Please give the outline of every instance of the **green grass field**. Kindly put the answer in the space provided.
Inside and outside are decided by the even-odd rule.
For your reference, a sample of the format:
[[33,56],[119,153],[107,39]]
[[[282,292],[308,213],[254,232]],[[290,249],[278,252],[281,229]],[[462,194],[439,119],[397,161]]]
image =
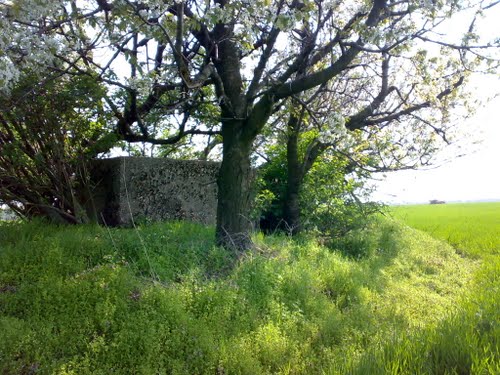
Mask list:
[[471,255],[482,257],[488,254],[500,255],[500,202],[492,203],[476,203],[429,205],[416,205],[392,207],[391,212],[394,216],[414,228],[422,230],[437,238],[443,239],[459,250]]
[[[412,374],[500,374],[500,323],[498,296],[500,292],[499,260],[495,253],[479,247],[458,250],[444,242],[387,218],[376,219],[367,230],[352,233],[333,249],[324,248],[313,238],[290,239],[282,236],[255,236],[256,249],[235,262],[221,249],[213,246],[213,229],[188,223],[161,223],[141,226],[137,229],[110,229],[94,226],[58,227],[39,222],[25,223],[0,223],[0,373],[11,374]],[[408,221],[413,217],[401,207],[396,210]],[[454,233],[449,225],[449,232],[444,238]]]
[[[477,260],[480,265],[474,273],[472,288],[464,294],[458,305],[458,309],[448,318],[444,320],[441,324],[445,329],[443,344],[442,358],[449,356],[446,349],[446,342],[466,340],[471,329],[479,330],[484,329],[492,333],[487,340],[478,345],[483,346],[484,350],[491,349],[494,355],[488,359],[484,358],[480,361],[482,365],[472,365],[470,369],[463,373],[486,374],[500,374],[500,242],[500,202],[491,203],[474,203],[431,205],[412,205],[391,207],[388,215],[410,226],[425,232],[435,238],[443,240],[450,244],[458,254],[466,258]],[[413,347],[419,347],[405,337],[402,351],[406,353],[411,352]],[[452,361],[460,362],[459,357],[467,356],[467,348],[462,353],[451,356]],[[423,342],[431,342],[427,335],[433,330],[423,330]],[[489,320],[485,323],[483,314],[486,310],[492,312]],[[444,373],[462,373],[448,370]],[[377,362],[388,361],[385,357]],[[403,357],[407,354],[399,354]],[[427,344],[422,345],[428,348]]]

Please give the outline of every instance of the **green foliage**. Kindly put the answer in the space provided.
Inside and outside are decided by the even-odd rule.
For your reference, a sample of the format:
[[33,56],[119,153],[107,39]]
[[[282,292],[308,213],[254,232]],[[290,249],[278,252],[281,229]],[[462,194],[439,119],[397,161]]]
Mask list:
[[255,251],[244,256],[235,264],[223,249],[212,246],[213,229],[194,224],[175,222],[140,226],[136,229],[109,229],[96,226],[60,227],[37,221],[0,223],[0,371],[7,373],[37,372],[43,374],[170,373],[174,374],[213,373],[271,374],[352,373],[454,373],[493,373],[498,362],[499,332],[497,322],[498,265],[482,268],[476,276],[477,261],[458,255],[453,248],[422,233],[386,220],[371,223],[366,234],[371,247],[362,258],[346,256],[341,246],[336,252],[319,245],[314,239],[303,237],[295,239],[279,235],[255,238]]
[[104,89],[91,78],[82,76],[70,80],[66,78],[51,78],[43,85],[34,85],[29,77],[20,83],[8,94],[1,94],[0,99],[0,203],[5,203],[18,213],[28,217],[45,216],[59,222],[81,222],[86,220],[82,207],[88,198],[89,179],[88,170],[88,161],[100,153],[109,151],[115,141],[115,136],[106,129],[106,118],[102,116],[103,110],[102,97]]
[[[368,222],[367,217],[371,214],[379,211],[381,206],[372,202],[361,202],[360,199],[368,197],[369,190],[365,185],[368,174],[354,167],[347,158],[341,156],[329,150],[318,158],[306,175],[300,190],[300,203],[302,222],[304,229],[315,232],[329,238],[335,238],[340,237],[357,228],[363,228]],[[259,170],[260,178],[259,183],[260,191],[257,196],[262,220],[266,229],[272,232],[283,227],[282,223],[285,195],[287,183],[287,163],[286,146],[280,143],[269,148],[268,153],[269,161]],[[308,132],[301,135],[299,146],[300,159],[303,159],[307,147],[313,138],[318,135],[314,132]]]
[[266,151],[268,159],[266,163],[259,167],[256,185],[257,197],[262,195],[270,199],[261,200],[263,204],[259,213],[262,219],[270,216],[280,218],[282,217],[283,201],[285,195],[287,180],[287,170],[286,147],[277,144],[269,147]]
[[368,257],[376,253],[379,243],[381,239],[375,236],[373,232],[367,229],[370,225],[368,220],[365,217],[361,224],[361,218],[357,218],[360,222],[356,228],[341,236],[332,237],[328,237],[327,242],[328,247],[340,250],[345,255],[355,258],[359,258]]
[[368,216],[377,212],[381,209],[379,204],[369,201],[369,190],[366,185],[367,174],[357,169],[351,170],[352,166],[346,160],[335,155],[325,154],[312,168],[306,177],[304,188],[301,192],[304,220],[313,229],[325,236],[333,238],[342,237],[352,230],[364,228],[369,223]]

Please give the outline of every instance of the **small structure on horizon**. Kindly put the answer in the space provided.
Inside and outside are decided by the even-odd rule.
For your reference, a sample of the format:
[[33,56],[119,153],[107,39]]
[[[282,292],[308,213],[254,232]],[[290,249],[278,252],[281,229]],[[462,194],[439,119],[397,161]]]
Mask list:
[[436,204],[445,204],[446,202],[441,200],[433,199],[434,200],[430,200],[429,202],[431,205]]

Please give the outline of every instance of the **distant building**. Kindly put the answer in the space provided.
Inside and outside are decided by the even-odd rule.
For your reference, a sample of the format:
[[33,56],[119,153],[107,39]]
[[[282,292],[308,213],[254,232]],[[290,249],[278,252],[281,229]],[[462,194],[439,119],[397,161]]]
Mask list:
[[445,201],[433,199],[434,200],[430,200],[429,203],[432,204],[443,204],[447,203]]

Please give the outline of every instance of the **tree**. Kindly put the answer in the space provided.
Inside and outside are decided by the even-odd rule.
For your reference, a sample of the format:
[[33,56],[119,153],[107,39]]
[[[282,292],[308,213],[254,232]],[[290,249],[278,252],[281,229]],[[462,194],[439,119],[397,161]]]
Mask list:
[[[435,137],[435,132],[425,128],[413,128],[410,134],[418,136],[412,139],[409,135],[396,134],[390,126],[383,136],[377,133],[377,128],[366,128],[345,132],[345,114],[352,113],[353,102],[349,100],[338,102],[337,92],[345,91],[353,83],[345,84],[353,79],[346,75],[342,80],[336,80],[320,87],[310,93],[304,93],[291,99],[286,106],[285,116],[277,117],[274,134],[266,134],[265,146],[271,144],[271,151],[265,150],[260,152],[270,165],[264,168],[263,177],[267,184],[271,186],[276,199],[270,211],[265,215],[264,224],[272,229],[283,229],[292,235],[300,232],[302,228],[301,212],[304,206],[310,211],[317,211],[305,202],[299,202],[305,196],[319,204],[338,199],[343,195],[349,200],[354,196],[352,186],[341,189],[345,175],[356,174],[360,182],[367,179],[372,173],[415,168],[428,165],[434,153],[439,147],[439,141],[447,142],[451,132],[442,124],[440,130],[445,137]],[[329,188],[331,195],[325,194],[327,190],[308,184],[307,190],[321,192],[321,194],[304,194],[302,189],[310,171],[318,161],[320,164],[330,163],[330,174],[333,179],[330,183],[323,178],[319,180],[317,175],[312,178]],[[387,64],[387,60],[382,60],[382,71]],[[284,157],[280,154],[283,150],[287,151]],[[279,188],[272,180],[279,181]],[[359,112],[352,117],[363,115]],[[360,209],[364,205],[358,204]]]
[[[303,230],[321,232],[323,238],[342,235],[362,224],[362,220],[357,220],[361,214],[364,218],[368,212],[373,212],[377,205],[361,202],[360,198],[365,198],[369,190],[366,183],[370,173],[366,166],[360,166],[348,154],[340,153],[333,147],[327,147],[314,157],[314,161],[309,157],[311,148],[317,143],[318,134],[314,129],[300,134],[296,144],[296,149],[293,153],[297,158],[290,163],[290,154],[289,142],[278,142],[269,147],[265,155],[268,161],[259,168],[261,190],[259,197],[268,198],[260,217],[261,229],[267,232],[281,231],[292,236]],[[290,179],[291,165],[299,170],[292,171],[294,177]],[[290,200],[290,190],[295,194]],[[290,203],[294,205],[292,210],[288,207]],[[286,138],[286,132],[281,137]],[[356,158],[361,156],[356,153]]]
[[[447,110],[456,100],[467,77],[480,59],[492,63],[491,56],[484,55],[494,46],[482,42],[473,30],[476,20],[493,5],[482,1],[465,6],[455,1],[429,2],[378,0],[369,1],[289,0],[192,0],[168,1],[97,0],[88,2],[62,1],[57,11],[27,20],[15,21],[22,14],[6,4],[8,24],[64,41],[64,54],[54,48],[53,56],[66,64],[64,69],[51,69],[62,74],[87,75],[108,85],[107,105],[116,118],[116,131],[125,141],[172,144],[187,136],[221,134],[223,142],[223,156],[218,181],[219,190],[216,233],[217,243],[237,251],[251,247],[249,236],[251,223],[248,217],[251,199],[251,156],[253,143],[285,101],[329,82],[345,82],[347,90],[336,93],[339,104],[350,98],[352,104],[341,115],[346,129],[352,130],[376,127],[380,129],[401,123],[426,124],[432,131],[444,137],[440,124],[446,122]],[[471,8],[473,20],[460,41],[436,39],[435,34],[448,18],[467,7]],[[218,106],[218,126],[207,128],[190,117],[203,101]],[[182,118],[175,132],[167,138],[159,138],[155,126],[171,127],[171,117]],[[161,115],[160,124],[147,121],[150,114]],[[129,73],[115,67],[128,62]],[[109,52],[104,56],[96,56],[103,47]],[[19,1],[15,4],[26,4],[33,0]]]

